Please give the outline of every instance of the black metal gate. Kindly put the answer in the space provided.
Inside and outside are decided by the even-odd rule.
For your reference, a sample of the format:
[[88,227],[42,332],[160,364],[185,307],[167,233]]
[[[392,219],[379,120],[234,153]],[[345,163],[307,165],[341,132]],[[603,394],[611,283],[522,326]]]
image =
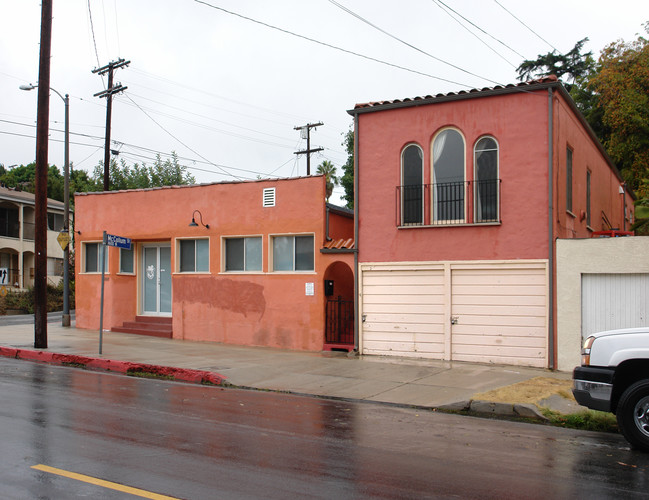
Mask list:
[[329,344],[345,346],[354,346],[354,302],[343,300],[340,295],[337,299],[328,300],[326,306],[326,321],[325,344]]

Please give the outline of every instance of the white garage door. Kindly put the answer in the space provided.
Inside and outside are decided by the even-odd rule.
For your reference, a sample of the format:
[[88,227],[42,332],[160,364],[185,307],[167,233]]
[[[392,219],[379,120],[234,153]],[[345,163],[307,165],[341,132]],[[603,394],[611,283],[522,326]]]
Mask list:
[[547,365],[547,294],[546,273],[544,267],[529,268],[516,266],[512,268],[500,267],[477,269],[455,269],[452,273],[452,360],[496,363],[542,367]]
[[582,274],[582,338],[584,339],[593,332],[622,328],[649,326],[649,274]]
[[366,354],[388,355],[542,367],[547,366],[547,315],[548,293],[546,262],[529,262],[519,263],[435,263],[403,266],[386,264],[361,266],[361,353]]
[[362,353],[369,354],[423,357],[443,360],[444,352],[444,269],[407,270],[397,269],[395,270],[372,270],[363,272],[363,294]]

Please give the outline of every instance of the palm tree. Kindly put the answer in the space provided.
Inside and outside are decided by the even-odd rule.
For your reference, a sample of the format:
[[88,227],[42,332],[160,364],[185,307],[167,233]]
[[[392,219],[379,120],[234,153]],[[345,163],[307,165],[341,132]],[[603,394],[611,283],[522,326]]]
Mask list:
[[316,173],[325,176],[326,184],[326,201],[329,202],[330,197],[333,192],[334,186],[339,185],[339,179],[336,175],[336,168],[330,160],[324,160],[317,168]]

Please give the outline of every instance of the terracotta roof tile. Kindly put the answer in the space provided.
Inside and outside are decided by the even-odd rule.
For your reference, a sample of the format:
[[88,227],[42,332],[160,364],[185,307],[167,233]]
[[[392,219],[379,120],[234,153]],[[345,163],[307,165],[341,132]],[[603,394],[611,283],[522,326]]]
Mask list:
[[355,105],[354,110],[377,107],[394,104],[404,104],[418,101],[457,96],[480,93],[489,93],[495,90],[518,88],[525,89],[523,88],[543,83],[550,83],[559,81],[555,75],[552,75],[542,78],[516,84],[498,85],[491,87],[485,87],[481,89],[474,88],[474,89],[455,91],[457,92],[439,93],[434,96],[430,95],[390,100],[361,103]]
[[354,249],[355,243],[353,237],[348,239],[343,239],[333,240],[326,242],[323,246],[323,248],[334,250],[350,249]]

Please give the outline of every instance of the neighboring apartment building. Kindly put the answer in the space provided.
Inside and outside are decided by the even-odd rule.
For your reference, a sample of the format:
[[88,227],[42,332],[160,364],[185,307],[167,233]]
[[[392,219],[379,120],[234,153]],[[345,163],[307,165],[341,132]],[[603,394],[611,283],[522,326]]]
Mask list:
[[322,175],[302,178],[220,183],[127,191],[77,194],[75,198],[77,239],[76,278],[76,327],[99,329],[100,317],[102,232],[133,240],[130,250],[108,246],[104,286],[104,329],[193,340],[316,351],[328,348],[353,349],[354,252],[353,231],[353,211],[325,204],[325,180]]
[[359,348],[361,353],[546,367],[556,366],[555,242],[557,238],[590,238],[595,230],[628,229],[633,219],[633,200],[622,179],[561,83],[552,76],[538,81],[472,91],[356,105],[350,112],[355,122],[355,206],[358,228],[356,239],[358,254]]
[[[7,188],[0,186],[0,269],[3,270],[3,277],[7,286],[19,289],[25,289],[33,286],[34,282],[35,228],[35,195],[30,193]],[[57,240],[59,233],[63,228],[64,216],[64,203],[55,200],[47,199],[47,220],[48,224],[47,239],[47,273],[48,283],[56,285],[61,281],[63,274],[63,251]],[[8,274],[4,277],[4,269]]]

